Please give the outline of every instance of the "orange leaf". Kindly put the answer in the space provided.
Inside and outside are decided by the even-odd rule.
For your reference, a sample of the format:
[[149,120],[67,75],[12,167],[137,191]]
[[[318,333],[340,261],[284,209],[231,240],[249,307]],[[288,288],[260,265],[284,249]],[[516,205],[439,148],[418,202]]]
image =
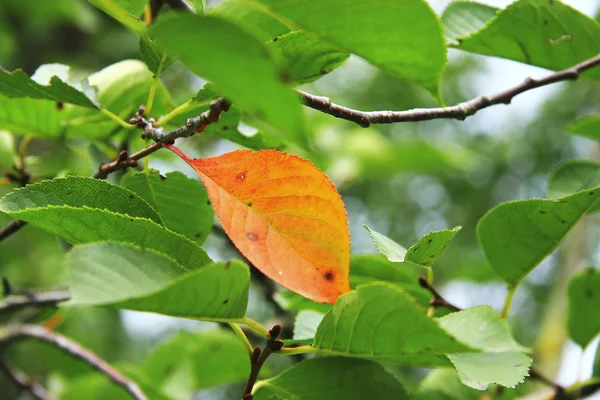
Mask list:
[[333,185],[323,173],[310,162],[297,156],[272,150],[263,150],[256,152],[250,150],[236,151],[212,158],[190,159],[177,148],[168,146],[196,170],[207,189],[209,197],[226,233],[242,254],[266,275],[283,286],[314,301],[334,303],[340,295],[350,290],[349,275],[350,240],[346,213],[341,197]]

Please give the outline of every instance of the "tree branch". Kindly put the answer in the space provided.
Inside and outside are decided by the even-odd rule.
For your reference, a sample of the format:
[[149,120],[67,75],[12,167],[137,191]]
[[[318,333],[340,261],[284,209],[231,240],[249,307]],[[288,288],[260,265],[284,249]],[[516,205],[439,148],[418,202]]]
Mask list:
[[79,344],[64,336],[37,325],[23,324],[17,325],[7,325],[0,328],[0,345],[4,345],[24,339],[31,338],[52,344],[64,351],[73,357],[83,361],[93,368],[100,372],[110,379],[115,384],[124,388],[135,400],[147,400],[147,398],[136,383],[127,378],[114,368],[95,354],[89,350],[84,348]]
[[420,286],[429,291],[434,297],[429,304],[433,307],[445,307],[453,311],[461,311],[462,309],[452,304],[445,300],[433,286],[428,282],[427,278],[421,276],[418,280]]
[[280,350],[283,346],[283,341],[278,339],[277,338],[281,332],[281,325],[275,325],[269,332],[270,337],[267,342],[263,350],[258,347],[255,348],[251,356],[251,369],[248,380],[243,393],[242,400],[253,400],[252,390],[258,378],[258,375],[264,363],[273,352]]
[[46,389],[37,382],[20,371],[8,365],[4,360],[0,359],[0,368],[9,379],[19,388],[31,394],[35,399],[42,400],[55,400],[46,390]]
[[298,90],[301,98],[305,105],[338,118],[354,122],[363,127],[368,127],[372,124],[376,124],[423,121],[437,119],[452,119],[463,120],[481,110],[488,107],[499,104],[509,104],[515,96],[530,90],[558,82],[578,79],[581,73],[600,64],[600,54],[581,63],[575,65],[569,68],[549,75],[541,79],[528,78],[522,83],[504,91],[488,96],[480,96],[471,100],[452,106],[447,107],[423,109],[416,109],[401,111],[374,111],[368,112],[356,110],[335,104],[327,97],[317,96]]
[[2,301],[0,301],[0,313],[11,311],[13,310],[30,306],[36,307],[55,306],[61,302],[68,301],[71,297],[67,291],[63,291],[55,290],[56,291],[30,292],[22,294],[8,296]]
[[0,241],[8,237],[14,233],[15,233],[25,225],[26,225],[26,222],[21,220],[15,220],[5,226],[1,231],[0,229]]

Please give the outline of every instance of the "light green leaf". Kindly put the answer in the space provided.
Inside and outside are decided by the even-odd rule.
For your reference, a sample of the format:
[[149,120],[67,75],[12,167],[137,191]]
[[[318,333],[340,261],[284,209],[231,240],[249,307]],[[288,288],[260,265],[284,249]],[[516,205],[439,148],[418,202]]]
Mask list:
[[508,387],[513,387],[522,382],[528,373],[532,360],[522,352],[529,351],[517,343],[512,337],[508,323],[503,320],[491,307],[481,306],[447,315],[439,319],[440,326],[460,341],[483,351],[483,353],[453,354],[448,354],[448,358],[452,361],[462,381],[466,385],[479,390],[485,390],[489,384],[496,383]]
[[193,242],[147,219],[133,217],[104,210],[87,208],[78,208],[67,206],[52,206],[32,208],[24,208],[18,211],[14,210],[8,211],[2,207],[0,202],[0,210],[15,218],[21,219],[33,225],[58,236],[73,244],[80,244],[107,241],[133,244],[168,255],[188,270],[195,270],[209,263],[210,259],[204,250]]
[[[554,70],[562,70],[597,55],[600,51],[600,25],[593,19],[559,1],[537,0],[520,0],[510,5],[495,16],[493,11],[477,3],[466,3],[449,6],[441,17],[451,35],[453,47],[463,50],[485,55],[505,58]],[[596,68],[583,74],[599,80],[600,70]]]
[[515,286],[548,255],[558,246],[560,242],[581,217],[587,213],[595,203],[600,195],[600,189],[582,191],[573,195],[555,200],[534,199],[503,203],[495,207],[480,219],[477,228],[477,233],[480,245],[491,267],[511,286]]
[[325,317],[318,328],[313,345],[324,353],[364,358],[414,366],[445,366],[449,364],[444,354],[474,351],[471,347],[458,341],[427,316],[411,297],[398,287],[387,283],[380,282],[362,285],[356,290],[342,295],[332,309]]
[[380,365],[372,361],[335,357],[307,359],[275,377],[257,383],[254,395],[254,400],[283,399],[320,400],[325,399],[363,400],[386,400],[391,399],[403,400],[409,398],[401,384]]
[[320,312],[311,310],[301,310],[297,315],[295,319],[294,326],[293,339],[297,340],[306,339],[312,339],[315,335],[318,327],[324,317],[324,314]]
[[149,38],[141,36],[139,44],[139,50],[141,58],[146,64],[148,68],[153,74],[162,73],[175,62],[175,58],[169,57],[168,52],[159,45]]
[[418,275],[408,268],[404,268],[394,263],[387,260],[383,257],[378,255],[356,255],[351,257],[350,266],[350,280],[351,286],[354,290],[360,285],[370,282],[383,281],[397,285],[417,300],[418,304],[425,308],[429,305],[429,301],[433,298],[431,293],[427,290],[421,287],[418,282]]
[[208,10],[207,15],[212,15],[229,21],[243,28],[247,31],[252,33],[263,42],[267,42],[287,33],[291,30],[287,25],[265,10],[261,5],[250,2],[246,0],[226,0],[212,7]]
[[87,0],[92,4],[112,17],[133,31],[141,35],[145,33],[145,27],[143,23],[139,18],[148,1],[146,0]]
[[[119,117],[125,121],[134,116],[140,105],[146,104],[148,93],[153,82],[153,74],[141,60],[125,60],[109,66],[89,76],[89,83],[99,88],[98,97],[103,107]],[[70,137],[81,137],[86,139],[107,137],[115,134],[123,129],[119,124],[98,111],[80,108],[74,108],[68,111],[65,117],[66,135]],[[153,117],[164,115],[171,111],[173,107],[169,94],[163,83],[159,81],[156,88],[154,104],[152,111]]]
[[402,246],[396,242],[384,235],[367,227],[366,225],[362,225],[368,231],[370,235],[373,240],[376,247],[382,255],[384,255],[389,261],[394,262],[404,262],[404,257],[406,256],[407,250]]
[[295,31],[274,38],[268,44],[277,53],[280,66],[284,72],[289,75],[289,81],[299,84],[311,82],[327,74],[340,66],[348,59],[350,54],[339,50],[325,43],[312,34],[302,31]]
[[456,371],[449,369],[436,369],[427,375],[420,384],[418,389],[415,393],[415,400],[481,400],[481,392],[472,389],[463,385]]
[[0,129],[8,131],[14,134],[23,135],[28,135],[40,138],[54,138],[58,137],[63,129],[61,123],[67,116],[65,110],[60,110],[55,101],[43,100],[28,98],[9,98],[0,94]]
[[192,398],[194,393],[203,388],[242,381],[246,380],[250,371],[250,366],[247,350],[237,337],[230,332],[220,330],[218,331],[190,332],[181,332],[174,337],[156,347],[144,361],[142,367],[142,371],[149,381],[153,382],[165,393],[175,398]]
[[[290,88],[286,87],[267,49],[256,39],[232,23],[212,17],[193,15],[180,15],[164,21],[159,21],[151,30],[154,37],[176,55],[194,72],[218,85],[220,91],[251,115],[281,131],[291,140],[305,145],[306,140],[303,134],[302,117],[299,98]],[[188,43],[203,43],[203,48],[201,52]],[[210,54],[211,62],[206,62],[206,54]]]
[[430,232],[424,236],[415,244],[407,250],[403,247],[388,237],[369,228],[363,225],[369,232],[378,250],[392,262],[408,262],[418,266],[427,267],[432,266],[448,247],[452,239],[461,228],[460,226],[456,227],[451,230],[447,229],[443,230]]
[[595,140],[600,140],[600,115],[596,114],[592,115],[589,115],[579,119],[574,122],[569,126],[569,130],[572,134],[580,136],[589,138]]
[[290,24],[296,25],[306,31],[315,33],[342,49],[360,56],[386,71],[423,86],[438,98],[440,80],[446,64],[446,50],[441,24],[435,13],[424,0],[407,0],[399,1],[379,0],[366,2],[359,0],[333,0],[318,2],[308,2],[304,0],[254,0],[262,4]]
[[176,274],[180,267],[172,260],[151,250],[118,243],[96,243],[76,247],[70,252],[67,261],[72,299],[67,305],[105,306],[158,313],[178,317],[217,321],[235,321],[244,317],[247,305],[250,273],[247,266],[237,260],[230,263],[213,263],[190,273]]
[[567,322],[569,337],[584,349],[600,331],[600,313],[598,313],[598,304],[600,304],[600,270],[592,268],[587,268],[572,277],[568,286],[568,315]]
[[1,68],[0,69],[0,93],[5,96],[11,98],[20,98],[25,97],[29,98],[50,100],[57,102],[73,104],[93,109],[97,108],[93,101],[80,91],[65,82],[68,76],[69,67],[61,64],[50,64],[40,66],[31,79],[21,70],[17,70],[11,73]]
[[[547,196],[551,199],[555,199],[573,194],[585,189],[590,189],[600,186],[600,165],[591,161],[581,160],[571,160],[561,164],[553,170],[548,182]],[[596,203],[588,212],[596,212],[600,210],[600,204]]]
[[158,213],[141,197],[129,190],[102,180],[75,176],[64,177],[30,184],[7,195],[0,199],[0,210],[9,213],[29,209],[46,208],[50,206],[69,206],[79,208],[90,207],[88,208],[102,209],[129,216],[149,219],[159,224],[163,223]]
[[205,241],[212,228],[214,220],[214,212],[203,185],[198,180],[189,178],[180,172],[172,172],[163,177],[156,170],[152,170],[148,173],[142,172],[131,172],[122,177],[121,185],[135,193],[148,202],[160,215],[166,227],[185,236],[200,245]]
[[13,135],[6,131],[0,131],[0,167],[7,169],[12,168],[15,164],[17,157],[16,148]]

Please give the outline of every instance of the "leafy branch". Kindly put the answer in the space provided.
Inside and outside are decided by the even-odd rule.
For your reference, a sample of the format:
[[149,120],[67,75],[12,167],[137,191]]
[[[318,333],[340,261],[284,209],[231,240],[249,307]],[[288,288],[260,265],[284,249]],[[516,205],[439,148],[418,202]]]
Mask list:
[[561,71],[553,73],[541,79],[526,78],[521,84],[489,96],[480,96],[473,99],[453,106],[436,108],[416,109],[401,111],[374,111],[366,112],[345,107],[334,103],[327,97],[317,96],[298,90],[303,103],[307,106],[338,118],[347,120],[366,128],[373,124],[382,124],[404,122],[412,122],[439,119],[452,119],[463,120],[481,110],[497,104],[510,104],[515,96],[530,90],[562,81],[570,81],[577,80],[581,73],[600,64],[600,54],[594,57]]
[[253,400],[252,390],[257,379],[261,368],[269,356],[274,352],[280,350],[283,346],[283,340],[277,339],[281,332],[281,325],[275,325],[269,332],[270,337],[262,350],[258,346],[254,349],[250,357],[251,365],[251,370],[243,393],[242,400]]
[[45,328],[41,326],[28,324],[13,324],[0,327],[0,346],[4,346],[14,342],[26,339],[33,339],[52,344],[73,357],[83,361],[93,368],[105,375],[114,383],[123,388],[136,400],[147,400],[147,398],[137,384],[123,375],[105,361],[100,358],[94,353],[68,338]]

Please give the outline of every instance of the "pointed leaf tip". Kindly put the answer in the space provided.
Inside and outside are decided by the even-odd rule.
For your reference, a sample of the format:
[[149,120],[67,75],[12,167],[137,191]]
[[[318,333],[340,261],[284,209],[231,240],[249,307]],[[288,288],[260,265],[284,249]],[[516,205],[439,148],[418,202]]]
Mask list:
[[346,213],[341,197],[333,185],[323,173],[310,162],[297,156],[273,150],[263,150],[256,152],[246,150],[232,152],[216,157],[191,160],[179,151],[178,154],[196,170],[204,184],[217,214],[226,233],[243,255],[265,274],[283,286],[312,300],[320,302],[334,303],[340,295],[350,290],[349,276],[350,239]]

